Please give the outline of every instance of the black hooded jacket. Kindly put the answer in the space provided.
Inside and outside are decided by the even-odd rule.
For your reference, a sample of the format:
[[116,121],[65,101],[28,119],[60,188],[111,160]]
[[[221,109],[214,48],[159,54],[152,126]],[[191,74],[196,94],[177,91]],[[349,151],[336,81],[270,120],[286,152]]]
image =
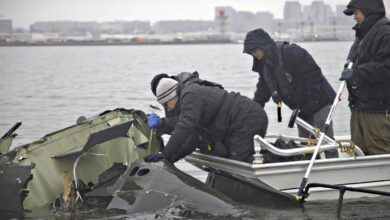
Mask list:
[[352,0],[348,5],[344,12],[349,16],[348,9],[358,9],[362,11],[365,16],[365,20],[360,24],[356,24],[353,29],[356,31],[356,38],[354,43],[351,48],[347,60],[354,62],[352,79],[346,84],[349,91],[349,105],[351,109],[365,112],[382,113],[388,113],[390,109],[390,21],[385,17],[385,9],[382,0]]
[[[193,152],[197,146],[196,137],[192,134],[197,134],[207,139],[211,143],[215,143],[219,142],[224,144],[229,142],[229,137],[240,127],[245,126],[244,120],[247,114],[255,104],[261,109],[259,105],[246,97],[242,96],[238,93],[230,92],[230,93],[223,89],[213,86],[202,85],[196,82],[192,82],[178,88],[180,96],[179,101],[176,105],[179,109],[180,113],[177,122],[170,138],[163,151],[164,157],[169,161],[174,162]],[[267,124],[267,117],[264,111],[258,113],[258,118],[265,118]],[[265,131],[259,135],[265,135]],[[192,138],[192,141],[188,141],[188,138]]]
[[306,118],[311,116],[325,106],[332,103],[335,97],[335,92],[323,75],[320,68],[309,53],[304,49],[294,44],[290,44],[286,42],[275,42],[263,29],[257,29],[247,33],[244,43],[244,52],[250,54],[257,48],[262,48],[265,52],[265,56],[261,61],[254,58],[252,70],[259,73],[259,80],[257,84],[257,89],[254,96],[254,100],[263,106],[272,97],[275,103],[282,101],[289,107],[293,109],[297,108],[301,110],[301,117]]

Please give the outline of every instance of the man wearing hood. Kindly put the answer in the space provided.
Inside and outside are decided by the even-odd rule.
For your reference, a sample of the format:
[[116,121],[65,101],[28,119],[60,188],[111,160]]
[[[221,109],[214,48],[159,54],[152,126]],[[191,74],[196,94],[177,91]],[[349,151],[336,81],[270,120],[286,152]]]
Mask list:
[[383,154],[390,153],[390,49],[390,22],[385,16],[385,8],[382,0],[351,0],[344,11],[347,16],[353,15],[357,23],[353,28],[356,32],[356,38],[351,48],[346,63],[353,62],[353,69],[345,69],[342,74],[340,80],[346,80],[349,93],[349,106],[351,110],[351,139],[356,144],[367,154]]
[[[254,100],[264,107],[265,103],[269,101],[271,97],[276,104],[280,107],[283,101],[290,109],[300,109],[299,116],[307,122],[315,127],[320,128],[324,125],[332,103],[336,94],[322,73],[320,68],[309,53],[304,49],[295,44],[290,44],[287,42],[275,42],[263,29],[256,29],[247,33],[244,43],[244,52],[253,56],[253,71],[259,73],[259,79],[257,85],[257,89],[254,95]],[[309,137],[310,133],[298,126],[299,137]],[[333,157],[337,156],[337,151],[326,152],[327,157]],[[327,132],[327,136],[333,136],[333,129],[331,124]]]
[[202,80],[192,80],[186,83],[180,83],[174,79],[165,77],[160,79],[157,84],[156,92],[157,101],[165,107],[170,112],[176,111],[179,115],[170,138],[162,152],[151,154],[143,159],[148,162],[153,162],[161,159],[165,159],[173,163],[191,153],[192,153],[199,144],[198,135],[205,137],[211,143],[220,143],[227,148],[227,153],[224,157],[236,160],[250,163],[253,161],[254,147],[253,135],[265,136],[268,123],[267,115],[259,104],[246,97],[234,92],[228,92],[215,84],[211,84]]

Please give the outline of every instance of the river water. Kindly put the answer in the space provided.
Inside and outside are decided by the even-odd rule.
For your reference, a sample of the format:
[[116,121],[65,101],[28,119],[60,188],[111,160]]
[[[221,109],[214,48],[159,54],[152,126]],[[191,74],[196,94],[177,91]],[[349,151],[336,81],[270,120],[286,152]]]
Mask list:
[[[257,73],[251,72],[252,58],[248,55],[242,53],[243,46],[239,44],[227,44],[225,45],[167,45],[133,46],[94,46],[10,47],[0,47],[0,134],[5,133],[16,121],[22,121],[23,125],[17,130],[18,136],[14,141],[13,147],[33,141],[48,133],[74,124],[80,115],[90,117],[106,110],[120,107],[139,109],[150,113],[149,104],[157,104],[150,90],[150,81],[156,73],[176,74],[185,71],[189,72],[198,71],[202,78],[220,83],[228,90],[238,92],[252,98],[257,80]],[[314,42],[316,43],[298,43],[310,52],[335,90],[340,86],[338,79],[347,53],[352,42]],[[248,208],[249,212],[238,215],[237,219],[334,219],[336,208],[336,203],[312,204],[302,212],[293,212],[278,210],[268,210]],[[343,212],[343,219],[363,219],[390,218],[390,201],[385,197],[368,201],[363,200],[347,202]],[[269,133],[280,133],[297,134],[296,129],[286,128],[291,112],[287,107],[282,108],[283,123],[277,123],[276,106],[270,101],[265,108],[269,116]],[[349,110],[347,106],[347,91],[345,91],[334,116],[334,129],[336,135],[349,135]],[[87,211],[85,215],[72,213],[74,218],[117,219],[127,218],[148,219],[156,217],[155,213],[136,214],[131,216],[102,213],[96,211],[92,213]],[[176,166],[201,180],[205,179],[206,174],[183,161],[179,161]],[[168,213],[165,217],[160,213],[160,218],[182,218]],[[51,216],[48,212],[43,211],[40,216],[34,217]]]

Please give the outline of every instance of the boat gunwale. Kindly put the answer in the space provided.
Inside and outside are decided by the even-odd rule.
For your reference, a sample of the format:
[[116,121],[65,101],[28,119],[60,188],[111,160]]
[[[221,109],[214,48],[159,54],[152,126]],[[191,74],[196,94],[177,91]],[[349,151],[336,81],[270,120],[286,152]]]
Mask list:
[[[310,160],[282,162],[263,164],[251,164],[239,161],[235,161],[227,158],[218,157],[199,153],[200,152],[195,152],[185,158],[186,161],[204,170],[204,168],[208,166],[218,170],[229,171],[240,171],[232,173],[251,178],[269,174],[273,175],[285,173],[298,172],[302,172],[305,167],[309,164]],[[319,171],[324,170],[328,170],[331,165],[332,170],[350,168],[358,168],[362,167],[366,168],[372,166],[381,166],[390,165],[390,160],[381,162],[379,165],[378,160],[390,159],[390,154],[384,154],[382,155],[372,155],[357,157],[345,158],[341,158],[319,159],[315,161],[315,166],[313,166],[313,170]],[[278,172],[271,169],[282,169],[290,166],[290,169]],[[228,168],[234,166],[234,170]]]

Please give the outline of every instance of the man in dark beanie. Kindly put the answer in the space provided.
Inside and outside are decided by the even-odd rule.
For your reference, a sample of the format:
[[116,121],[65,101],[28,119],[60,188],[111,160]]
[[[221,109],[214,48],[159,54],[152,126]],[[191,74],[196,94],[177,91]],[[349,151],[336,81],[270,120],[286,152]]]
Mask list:
[[163,105],[169,111],[178,111],[178,118],[170,138],[163,151],[145,157],[144,160],[148,162],[153,162],[161,159],[165,159],[173,163],[191,153],[199,146],[199,136],[203,137],[211,143],[221,143],[227,149],[227,153],[224,157],[236,160],[250,163],[253,161],[254,147],[253,135],[265,136],[268,122],[267,116],[260,105],[243,96],[238,93],[228,92],[216,84],[201,80],[192,80],[183,84],[172,78],[161,78],[156,88],[156,96],[159,103]]
[[[254,95],[254,100],[264,107],[265,103],[272,99],[280,108],[283,102],[291,109],[300,109],[299,116],[307,122],[317,128],[322,128],[325,122],[336,94],[333,89],[325,78],[320,68],[309,53],[304,49],[295,44],[289,44],[288,42],[274,41],[263,29],[256,29],[247,33],[244,43],[244,50],[243,52],[253,56],[253,71],[259,73],[259,79],[257,85],[257,89]],[[309,137],[310,133],[298,126],[299,137]],[[332,150],[332,153],[326,152],[327,157],[333,157],[337,156],[337,152]],[[328,136],[333,136],[333,127],[331,125],[327,133]]]
[[356,32],[356,38],[350,50],[346,63],[353,62],[352,69],[345,68],[342,74],[340,80],[346,80],[349,93],[349,106],[351,110],[351,139],[356,144],[367,154],[386,154],[390,153],[390,53],[390,22],[385,16],[385,8],[382,0],[351,0],[344,11],[347,16],[353,15],[357,23],[353,28]]

